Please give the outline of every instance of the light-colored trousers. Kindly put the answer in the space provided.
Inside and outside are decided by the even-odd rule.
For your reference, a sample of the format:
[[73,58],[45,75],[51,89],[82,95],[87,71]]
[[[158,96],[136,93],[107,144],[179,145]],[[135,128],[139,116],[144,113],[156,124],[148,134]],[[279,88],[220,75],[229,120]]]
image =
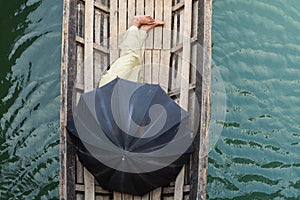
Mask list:
[[146,31],[138,29],[136,26],[131,26],[125,33],[123,41],[120,46],[121,51],[120,56],[117,60],[115,60],[108,71],[104,72],[100,79],[99,83],[99,87],[103,86],[113,80],[117,77],[125,79],[132,81],[138,81],[140,70],[141,72],[142,61],[145,49],[145,41],[148,35]]

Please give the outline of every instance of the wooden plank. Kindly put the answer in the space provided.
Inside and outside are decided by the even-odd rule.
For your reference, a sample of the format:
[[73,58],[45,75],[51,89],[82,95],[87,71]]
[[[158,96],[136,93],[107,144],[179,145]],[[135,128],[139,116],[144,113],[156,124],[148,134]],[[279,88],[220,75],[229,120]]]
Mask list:
[[[206,199],[206,191],[208,158],[208,145],[209,129],[210,107],[210,86],[211,64],[212,46],[211,48],[212,39],[211,41],[212,13],[212,0],[201,0],[199,4],[199,13],[203,13],[203,22],[198,23],[203,25],[202,30],[202,34],[203,38],[200,38],[201,35],[200,30],[198,33],[199,40],[201,39],[203,42],[203,48],[206,55],[202,55],[202,59],[203,63],[201,63],[202,67],[202,76],[204,80],[202,82],[202,98],[200,122],[200,137],[199,156],[198,185],[197,189],[198,193],[196,199]],[[201,18],[199,15],[199,21]]]
[[163,27],[163,43],[162,47],[163,49],[161,52],[161,59],[162,57],[160,64],[160,75],[159,82],[163,89],[167,92],[168,92],[169,74],[170,69],[171,52],[170,52],[172,36],[171,28],[172,24],[172,1],[170,0],[165,0],[163,3],[163,16],[164,14],[163,19],[165,23]]
[[153,50],[152,53],[152,72],[151,83],[156,84],[160,83],[159,82],[159,78],[160,74],[159,76],[160,60],[160,50]]
[[94,11],[93,0],[85,0],[86,4],[85,9],[86,10],[85,15],[85,28],[84,57],[84,82],[85,92],[91,91],[93,88],[93,31],[94,33],[93,27],[94,15]]
[[[145,2],[142,0],[138,0],[140,1],[136,1],[136,15],[144,15],[145,13]],[[144,81],[144,76],[145,72],[144,69],[145,71],[144,64],[141,69],[140,76],[139,75],[139,80],[137,81],[142,82]]]
[[100,29],[101,25],[100,27],[101,19],[101,13],[100,11],[96,9],[95,11],[95,15],[94,20],[95,20],[94,25],[95,26],[94,33],[94,41],[96,44],[100,44],[100,37],[101,27]]
[[183,200],[190,200],[190,198],[188,194],[184,194]]
[[100,16],[100,47],[101,45],[103,48],[104,44],[103,46],[103,41],[104,37],[103,39],[104,35],[104,17],[105,19],[104,14],[105,13],[101,13]]
[[173,6],[172,9],[173,12],[177,11],[181,9],[183,9],[185,3],[186,2],[182,1],[178,3]]
[[[100,60],[101,60],[100,64],[100,68],[99,66],[101,73],[99,74],[101,74],[107,69],[108,65],[107,60],[108,62],[108,55],[103,53],[100,53],[100,58],[101,56]],[[99,75],[98,79],[98,81],[100,77]]]
[[82,2],[80,0],[77,5],[77,17],[76,28],[76,32],[78,36],[83,37],[84,35],[84,6]]
[[190,40],[191,32],[191,24],[192,18],[191,14],[192,8],[192,0],[185,0],[184,21],[185,21],[184,25],[183,36],[184,34],[183,41],[182,64],[181,75],[181,91],[180,100],[180,104],[186,111],[188,108],[188,100],[189,98],[188,93],[190,69],[191,48],[191,38]]
[[63,16],[62,33],[62,48],[61,73],[60,102],[60,192],[60,198],[67,199],[68,191],[68,186],[67,181],[68,177],[67,168],[67,148],[68,150],[67,143],[67,132],[65,128],[67,124],[67,100],[68,96],[67,95],[68,75],[69,53],[69,44],[68,40],[69,32],[69,26],[70,4],[70,0],[65,0],[63,7],[64,12]]
[[82,45],[77,44],[76,50],[77,54],[77,68],[76,72],[77,70],[76,77],[76,83],[83,84],[84,84],[83,72],[84,66],[83,67],[84,59],[84,49]]
[[152,75],[151,76],[152,60],[152,51],[150,50],[145,50],[144,59],[145,57],[144,62],[144,82],[147,83],[151,83]]
[[164,6],[163,13],[163,19],[165,23],[163,27],[163,49],[165,49],[169,50],[171,47],[171,40],[172,18],[172,9],[171,11],[172,5],[172,1],[170,0],[165,0],[164,3],[163,8]]
[[[161,78],[166,78],[166,75],[168,74],[168,70],[165,65],[161,65],[161,62],[166,64],[167,57],[161,57],[161,50],[163,46],[163,34],[161,25],[160,27],[156,27],[154,30],[154,42],[153,46],[154,50],[152,52],[152,78],[151,76],[152,81],[151,82],[155,84],[160,83]],[[164,2],[165,1],[159,0],[155,0],[155,14],[154,18],[158,20],[164,20],[163,10]],[[161,187],[154,190],[150,193],[150,199],[155,200],[161,199],[161,193],[162,189]],[[166,73],[160,74],[162,72],[166,72]],[[167,90],[165,86],[164,88],[166,90]]]
[[104,16],[103,14],[104,19],[103,30],[103,41],[101,45],[102,46],[108,48],[108,42],[109,32],[108,34],[109,26],[109,15],[105,14]]
[[100,18],[100,45],[101,47],[105,47],[104,44],[104,32],[106,31],[104,25],[105,25],[105,21],[106,15],[103,13],[101,13]]
[[145,4],[143,3],[146,3],[142,0],[137,0],[136,5],[136,15],[144,15],[145,13]]
[[[126,33],[127,19],[127,0],[119,0],[119,12],[118,27],[118,42],[119,46],[121,44],[124,37],[125,31]],[[118,56],[120,55],[119,48],[118,49]]]
[[179,53],[177,52],[182,51],[183,46],[182,42],[181,44],[179,44],[173,47],[171,50],[172,53]]
[[[189,89],[189,77],[190,65],[191,43],[190,39],[191,35],[192,11],[192,0],[185,0],[184,14],[183,35],[183,46],[181,76],[181,80],[180,101],[180,105],[183,109],[188,110],[189,92],[188,87]],[[182,200],[183,198],[183,194],[184,176],[185,166],[184,166],[179,174],[176,179],[175,186],[175,190],[174,199],[177,200]]]
[[79,36],[76,36],[76,42],[81,43],[79,44],[84,44],[84,38]]
[[94,88],[96,88],[99,84],[99,80],[101,76],[102,72],[101,66],[103,62],[103,58],[100,52],[96,50],[94,50]]
[[169,73],[170,77],[169,78],[170,82],[169,84],[170,90],[175,90],[179,87],[177,87],[178,83],[177,79],[179,75],[178,68],[178,62],[179,58],[178,58],[179,56],[177,54],[173,53],[171,57],[171,68]]
[[142,197],[140,196],[135,196],[134,195],[133,200],[142,200]]
[[191,65],[190,74],[191,72],[190,79],[190,84],[195,84],[196,82],[196,78],[197,62],[197,57],[198,47],[198,43],[194,44],[192,44],[191,57]]
[[[84,200],[84,192],[78,191],[77,188],[78,187],[75,188],[76,192],[76,200]],[[84,185],[82,185],[83,187],[84,189]],[[77,186],[77,185],[76,184],[76,186]]]
[[118,58],[118,0],[111,0],[110,3],[110,42],[110,63],[111,63]]
[[179,16],[179,36],[178,40],[179,38],[178,42],[179,44],[182,43],[184,37],[188,37],[190,36],[185,36],[184,33],[184,24],[186,23],[190,23],[186,21],[185,20],[185,12],[184,12],[185,10],[183,9],[179,11],[178,10]]
[[[200,109],[196,98],[196,94],[195,90],[189,90],[189,105],[190,123],[191,137],[194,138],[196,138],[197,133],[198,129],[198,124],[197,126],[195,125],[199,123],[196,121],[195,116],[197,116],[197,120],[199,119],[198,117],[200,110],[198,109]],[[194,174],[195,170],[194,168],[197,168],[197,166],[195,166],[194,158],[197,154],[197,152],[195,151],[196,153],[191,154],[189,159],[189,163],[186,166],[186,171],[184,183],[185,187],[187,185],[194,185],[194,180],[198,178],[198,174]],[[191,195],[194,192],[192,191],[191,191],[188,196],[189,198],[193,199]],[[197,139],[194,139],[194,147],[195,146]],[[196,187],[190,187],[193,189]],[[199,88],[199,84],[198,86],[197,90]]]
[[127,27],[127,0],[119,0],[119,24],[118,22],[119,28],[119,38],[121,35],[121,39],[122,37],[126,31]]
[[[83,184],[84,182],[84,180],[83,167],[78,158],[78,156],[76,156],[76,184],[78,183]],[[78,100],[79,102],[79,97]]]
[[150,200],[150,194],[149,193],[142,196],[142,200]]
[[101,69],[103,73],[108,67],[109,65],[109,54],[102,54],[103,56],[103,66],[101,66]]
[[[74,93],[73,96],[72,102],[76,102],[76,104],[74,103],[72,103],[72,110],[75,110],[76,106],[79,101],[81,95],[84,90],[83,87],[84,86],[82,83],[82,90],[78,91],[79,90],[75,91],[75,95]],[[75,82],[74,86],[77,86]],[[76,163],[78,162],[75,162],[77,168],[77,164]]]
[[84,194],[82,193],[76,193],[76,200],[84,200]]
[[[94,67],[93,60],[94,62],[93,55],[93,37],[94,29],[93,31],[94,21],[94,7],[93,0],[86,0],[85,3],[85,24],[84,57],[84,91],[86,92],[90,91],[94,88],[93,65]],[[85,195],[85,199],[88,200],[92,200],[95,198],[94,189],[94,179],[92,175],[84,168],[84,175]]]
[[194,1],[193,4],[193,9],[192,13],[193,17],[191,18],[196,19],[192,21],[192,38],[195,37],[197,37],[198,31],[198,6],[199,0],[198,1]]
[[183,78],[181,73],[182,69],[182,67],[183,61],[182,63],[183,57],[182,58],[183,54],[183,53],[184,52],[180,51],[175,53],[177,56],[177,68],[175,74],[176,72],[176,76],[174,81],[175,83],[175,88],[181,88],[181,81]]
[[94,178],[92,174],[85,168],[84,169],[84,188],[85,196],[84,194],[85,200],[94,200],[95,198],[94,182]]
[[175,47],[177,44],[177,39],[179,30],[178,29],[178,14],[176,13],[174,13],[172,27],[172,47]]
[[[145,59],[144,78],[144,82],[149,83],[153,82],[152,81],[152,50],[150,49],[153,49],[154,34],[154,30],[152,28],[149,32],[148,30],[148,37],[145,43],[145,48],[150,50],[146,50],[145,53]],[[145,15],[149,15],[153,17],[154,17],[154,12],[155,0],[149,0],[145,1]]]
[[[178,44],[175,46],[171,48],[171,53],[179,53],[177,52],[182,51],[183,45],[181,42],[180,44]],[[197,43],[197,37],[193,37],[191,40],[191,42],[193,45],[196,41]]]
[[[105,190],[99,186],[95,186],[95,193],[107,195],[111,194],[111,192],[107,190]],[[76,184],[76,190],[82,192],[86,191],[85,190],[85,189],[84,185],[80,184]]]
[[110,10],[109,9],[105,4],[104,6],[101,2],[97,2],[97,0],[94,5],[95,7],[105,13],[109,13]]
[[[169,91],[168,94],[170,97],[178,96],[180,93],[180,88],[176,88],[176,89]],[[189,89],[189,90],[193,90],[197,87],[195,85],[197,84],[190,84]]]
[[[174,194],[174,192],[175,188],[173,187],[164,187],[162,191],[162,194],[167,195]],[[183,189],[183,192],[189,192],[190,190],[190,186],[189,185],[185,185]]]
[[110,197],[105,195],[96,195],[96,200],[110,200]]
[[[106,47],[101,44],[102,45],[95,43],[93,44],[93,48],[104,53],[110,53],[110,50]],[[80,44],[84,45],[84,38],[77,36],[76,37],[76,42],[80,43]]]
[[122,200],[122,194],[118,192],[113,192],[113,199],[116,200]]
[[95,198],[95,200],[104,200],[104,197],[101,195],[96,195]]
[[185,167],[184,165],[180,172],[176,178],[175,187],[174,200],[182,200],[183,198],[183,189],[184,177],[185,171]]
[[[145,1],[145,15],[149,15],[153,17],[154,17],[154,5],[155,7],[154,2],[156,0],[149,0]],[[154,37],[153,29],[151,29],[148,33],[148,37],[145,44],[145,48],[148,49],[153,49],[153,39],[154,41],[153,35]]]
[[70,138],[65,128],[72,109],[72,102],[71,104],[73,93],[74,78],[76,75],[76,45],[73,41],[75,40],[76,30],[76,18],[72,18],[69,16],[76,16],[76,2],[68,0],[65,0],[63,6],[62,39],[62,47],[61,54],[62,52],[61,69],[60,100],[60,198],[63,199],[75,199],[75,154],[74,147],[70,140]]
[[136,1],[134,0],[128,0],[128,6],[127,13],[128,11],[127,25],[127,29],[131,26],[131,22],[133,17],[135,16],[136,12]]
[[104,53],[109,53],[109,50],[105,47],[101,45],[94,43],[93,48]]
[[133,200],[133,195],[127,194],[122,194],[122,200]]
[[[161,49],[162,47],[162,40],[163,42],[162,35],[162,26],[157,26],[159,27],[155,27],[154,32],[154,43],[153,48],[156,49]],[[163,1],[161,0],[155,0],[155,19],[159,20],[163,20]]]
[[153,200],[157,200],[161,199],[161,194],[162,188],[160,188],[162,187],[158,188],[152,191],[150,195],[150,199]]
[[162,50],[161,53],[161,57],[159,77],[159,83],[163,89],[167,92],[168,92],[168,83],[169,79],[170,61],[170,50]]

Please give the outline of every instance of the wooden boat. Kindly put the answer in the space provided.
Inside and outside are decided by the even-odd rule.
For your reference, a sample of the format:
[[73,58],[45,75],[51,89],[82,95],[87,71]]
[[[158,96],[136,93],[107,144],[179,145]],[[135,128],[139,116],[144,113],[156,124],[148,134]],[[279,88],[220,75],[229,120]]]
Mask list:
[[[208,129],[210,106],[209,98],[210,88],[211,26],[212,0],[64,0],[62,44],[61,82],[60,157],[60,199],[85,199],[92,200],[96,199],[107,200],[111,199],[120,200],[143,200],[174,199],[178,200],[185,199],[206,199],[207,150],[208,146]],[[146,14],[165,21],[164,28],[154,28],[147,38],[142,79],[148,83],[158,83],[184,108],[195,115],[196,98],[200,103],[200,121],[198,130],[195,139],[195,151],[191,157],[190,162],[185,165],[178,176],[176,181],[165,187],[159,188],[143,196],[135,196],[102,189],[89,172],[81,165],[76,156],[73,145],[66,131],[65,127],[67,120],[72,114],[72,109],[75,107],[81,93],[97,87],[99,78],[108,65],[117,58],[119,53],[118,46],[120,42],[119,38],[126,30],[132,16]],[[191,63],[195,63],[196,68],[191,67]],[[197,44],[202,45],[201,49]],[[197,123],[194,118],[193,123]]]

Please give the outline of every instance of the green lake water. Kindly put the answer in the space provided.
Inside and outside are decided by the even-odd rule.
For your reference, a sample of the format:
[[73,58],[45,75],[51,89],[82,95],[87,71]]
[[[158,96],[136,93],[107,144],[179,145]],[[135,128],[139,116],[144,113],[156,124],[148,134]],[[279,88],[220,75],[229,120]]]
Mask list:
[[12,1],[0,0],[0,63],[1,67],[0,78],[0,172],[0,200],[33,199],[58,199],[59,171],[59,103],[60,69],[61,35],[62,7],[62,0],[24,0]]
[[300,1],[296,0],[213,0],[213,60],[222,77],[225,86],[227,107],[225,120],[223,122],[224,128],[218,141],[209,155],[208,187],[207,192],[209,199],[300,199],[300,91]]
[[[296,0],[213,0],[213,54],[214,68],[220,72],[226,90],[226,115],[224,121],[218,122],[224,125],[221,135],[209,155],[209,170],[207,191],[208,199],[300,199],[300,193],[300,124],[300,100],[300,1]],[[0,0],[0,62],[1,66],[0,83],[0,199],[58,199],[59,173],[59,94],[61,35],[62,0],[28,0],[8,1]]]

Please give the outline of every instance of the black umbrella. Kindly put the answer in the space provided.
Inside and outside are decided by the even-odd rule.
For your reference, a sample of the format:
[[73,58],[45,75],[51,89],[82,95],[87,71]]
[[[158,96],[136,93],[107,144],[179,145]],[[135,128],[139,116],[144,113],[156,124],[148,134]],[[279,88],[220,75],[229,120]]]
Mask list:
[[158,187],[163,186],[174,180],[192,151],[192,139],[190,135],[189,122],[189,117],[188,113],[179,107],[162,89],[159,85],[137,83],[117,78],[111,82],[90,92],[82,94],[78,104],[73,113],[73,117],[68,123],[67,128],[75,145],[79,159],[82,163],[94,176],[102,187],[106,189],[137,195],[142,195]]

